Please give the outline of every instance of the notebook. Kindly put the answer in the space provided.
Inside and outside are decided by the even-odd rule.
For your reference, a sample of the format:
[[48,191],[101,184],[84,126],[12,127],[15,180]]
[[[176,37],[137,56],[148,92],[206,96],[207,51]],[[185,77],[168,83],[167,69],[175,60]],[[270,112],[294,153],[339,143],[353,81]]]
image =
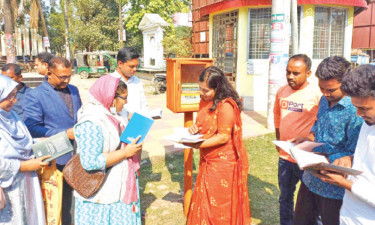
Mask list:
[[142,136],[138,142],[139,143],[143,142],[149,131],[154,122],[155,121],[150,118],[149,118],[137,113],[134,113],[125,129],[120,137],[120,141],[129,144],[133,142],[140,134]]

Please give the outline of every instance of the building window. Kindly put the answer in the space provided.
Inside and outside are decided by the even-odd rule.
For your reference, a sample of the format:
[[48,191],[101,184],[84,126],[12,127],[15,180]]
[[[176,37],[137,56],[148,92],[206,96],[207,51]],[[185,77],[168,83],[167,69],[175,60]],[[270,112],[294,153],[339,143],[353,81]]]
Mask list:
[[249,9],[249,54],[249,59],[268,59],[270,51],[270,43],[271,21],[271,8],[261,8],[259,9]]
[[225,13],[213,16],[213,41],[212,45],[213,53],[213,57],[217,59],[214,62],[215,66],[220,67],[234,86],[235,82],[236,73],[237,57],[237,41],[238,19],[238,11],[232,11]]
[[344,45],[345,27],[347,15],[347,10],[345,9],[330,8],[324,7],[315,7],[314,32],[313,55],[313,59],[323,59],[330,56],[343,56],[344,52]]

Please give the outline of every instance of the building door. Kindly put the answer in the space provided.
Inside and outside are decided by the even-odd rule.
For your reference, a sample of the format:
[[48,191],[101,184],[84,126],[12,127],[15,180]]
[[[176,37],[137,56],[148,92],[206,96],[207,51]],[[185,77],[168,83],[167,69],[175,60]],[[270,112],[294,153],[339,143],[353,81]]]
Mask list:
[[234,87],[235,87],[236,74],[237,64],[237,40],[238,18],[238,11],[233,11],[213,16],[213,44],[212,50],[213,58],[215,58],[214,65],[223,70]]

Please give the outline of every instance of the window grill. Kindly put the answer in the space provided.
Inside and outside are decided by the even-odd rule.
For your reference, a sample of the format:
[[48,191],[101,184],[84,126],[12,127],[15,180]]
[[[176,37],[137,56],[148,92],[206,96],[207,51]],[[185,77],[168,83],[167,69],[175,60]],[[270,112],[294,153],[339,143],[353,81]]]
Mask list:
[[313,59],[323,59],[330,56],[343,56],[344,46],[345,25],[346,17],[346,9],[341,9],[321,7],[315,7],[314,37],[313,48]]
[[227,76],[230,82],[235,85],[236,72],[237,62],[237,40],[238,18],[238,11],[233,11],[221,14],[220,14],[213,17],[213,57],[217,59],[214,61],[214,65],[222,69]]
[[344,52],[343,53],[344,45],[345,24],[346,18],[346,10],[344,9],[332,9],[331,12],[332,23],[331,28],[331,44],[330,49],[331,53],[330,56],[338,55],[339,56],[343,56]]
[[249,37],[249,59],[268,59],[270,51],[270,43],[271,21],[271,8],[261,8],[259,9],[249,9],[249,32],[250,30]]

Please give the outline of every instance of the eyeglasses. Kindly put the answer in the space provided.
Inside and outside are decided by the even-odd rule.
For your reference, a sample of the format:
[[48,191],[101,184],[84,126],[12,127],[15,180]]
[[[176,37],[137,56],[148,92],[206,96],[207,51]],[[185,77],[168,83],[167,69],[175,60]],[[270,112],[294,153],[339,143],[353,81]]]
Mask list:
[[13,101],[16,99],[16,94],[11,94],[7,96],[4,100]]
[[71,78],[71,75],[58,76],[54,73],[55,72],[49,71],[50,72],[54,75],[59,79],[62,81],[64,81]]
[[119,95],[115,95],[115,99],[117,97],[124,100],[127,100],[127,97],[123,97]]

